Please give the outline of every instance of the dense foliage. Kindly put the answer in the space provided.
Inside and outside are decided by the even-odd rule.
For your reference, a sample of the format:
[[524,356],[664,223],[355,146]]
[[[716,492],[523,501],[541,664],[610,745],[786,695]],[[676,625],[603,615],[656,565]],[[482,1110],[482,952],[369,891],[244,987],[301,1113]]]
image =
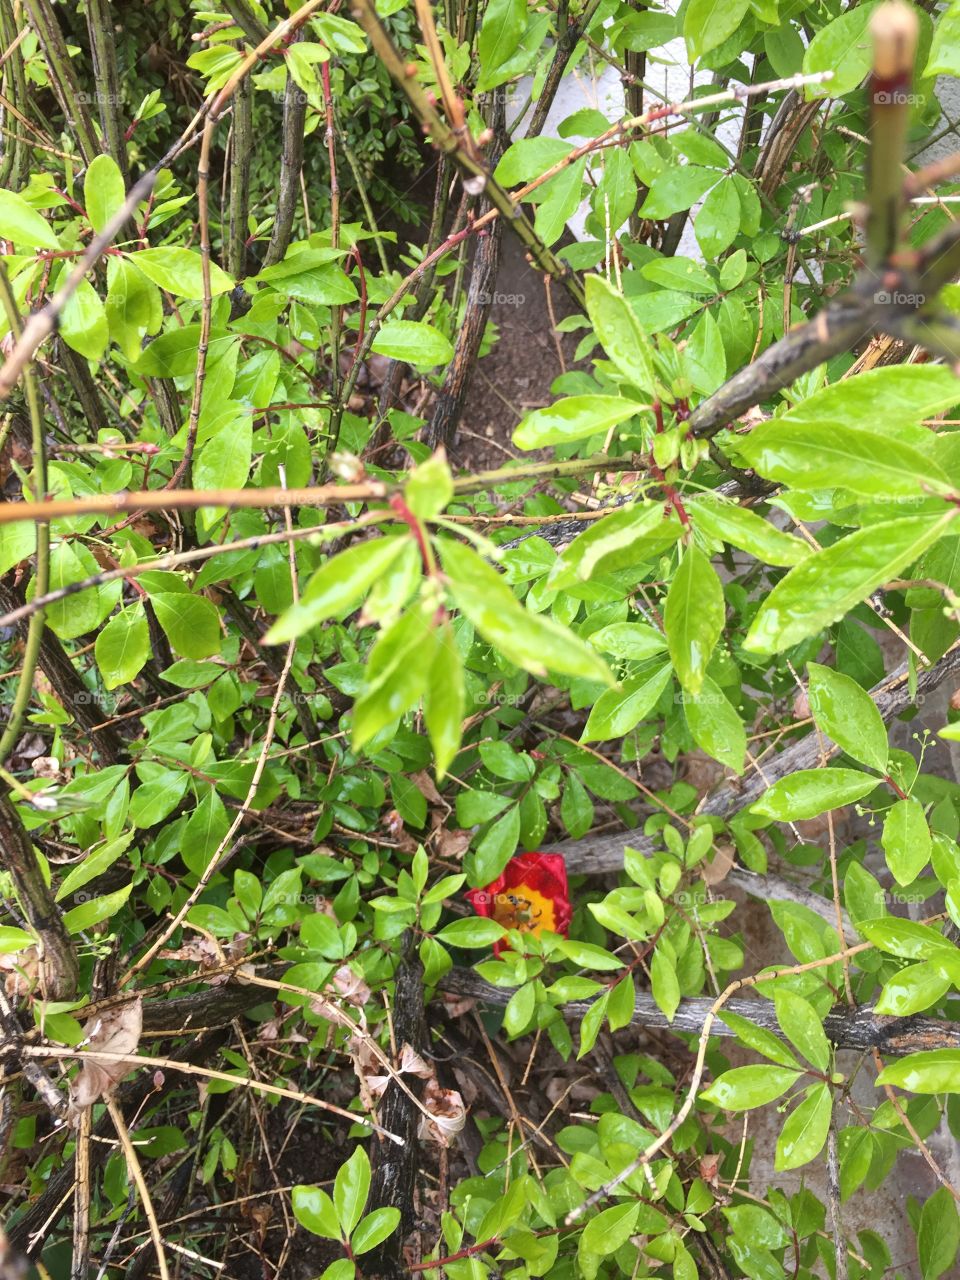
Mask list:
[[[727,0],[683,0],[676,12],[614,0],[373,0],[134,5],[0,0],[2,44],[0,554],[2,956],[1,1180],[9,1194],[3,1266],[74,1280],[96,1275],[552,1277],[849,1277],[952,1274],[960,1242],[955,1142],[960,1136],[960,787],[944,766],[960,652],[958,247],[949,161],[924,172],[911,158],[939,134],[941,78],[960,74],[960,7]],[[479,471],[456,427],[497,331],[490,317],[503,238],[515,233],[544,283],[543,332],[576,335],[575,358],[499,447],[504,465]],[[558,92],[604,72],[624,87],[621,115],[585,105],[545,129]],[[682,48],[692,89],[685,103],[664,103],[656,88]],[[907,1169],[914,1172],[900,1223],[868,1209]],[[890,742],[940,688],[940,711]],[[754,1168],[754,1124],[770,1134],[771,1158]],[[587,205],[582,238],[566,226]]]

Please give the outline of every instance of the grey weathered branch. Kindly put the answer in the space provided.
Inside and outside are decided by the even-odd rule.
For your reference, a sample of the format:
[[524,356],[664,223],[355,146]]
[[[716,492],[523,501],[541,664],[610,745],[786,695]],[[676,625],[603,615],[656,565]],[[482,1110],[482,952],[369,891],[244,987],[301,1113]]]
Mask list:
[[[899,1056],[934,1049],[960,1047],[960,1024],[918,1016],[900,1018],[877,1015],[868,1005],[851,1009],[839,1008],[828,1014],[824,1022],[825,1034],[837,1048],[859,1050],[877,1049],[884,1055]],[[649,993],[636,994],[634,1013],[629,1025],[696,1035],[700,1033],[714,1000],[710,998],[690,998],[682,1000],[672,1021],[668,1021]],[[455,995],[477,998],[496,1008],[505,1007],[513,991],[494,987],[470,969],[453,968],[439,981],[441,989]],[[773,1004],[766,1000],[745,998],[727,1000],[724,1009],[782,1037]],[[561,1006],[564,1017],[579,1022],[594,1001],[572,1001]],[[712,1034],[729,1038],[735,1034],[723,1021],[722,1011],[713,1025]]]
[[306,117],[307,97],[288,70],[284,94],[283,111],[281,165],[276,210],[271,236],[264,258],[264,267],[277,264],[283,259],[291,240],[295,214],[300,194],[300,177],[304,154],[304,133]]
[[[750,778],[725,780],[710,793],[698,809],[698,813],[726,818],[754,804],[772,783],[799,770],[817,767],[822,757],[821,737],[816,733],[811,733],[763,763],[763,773],[755,772]],[[646,855],[651,854],[658,846],[656,841],[641,834],[621,832],[613,834],[599,834],[560,843],[555,849],[564,854],[568,869],[575,873],[596,873],[617,871],[623,867],[623,851],[628,846]],[[905,662],[870,692],[885,722],[889,721],[913,703],[914,697],[910,690],[908,668]],[[960,671],[960,644],[956,644],[932,667],[917,675],[917,694],[929,694],[950,676]],[[839,749],[827,740],[826,753],[829,758],[838,754]]]

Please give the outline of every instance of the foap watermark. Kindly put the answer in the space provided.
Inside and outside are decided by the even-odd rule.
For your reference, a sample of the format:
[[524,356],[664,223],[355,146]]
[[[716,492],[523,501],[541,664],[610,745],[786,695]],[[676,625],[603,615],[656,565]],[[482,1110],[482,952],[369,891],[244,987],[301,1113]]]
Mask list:
[[94,92],[81,91],[76,94],[78,103],[86,105],[118,107],[123,105],[123,96],[118,93],[110,93],[98,90]]
[[926,301],[926,295],[921,293],[904,292],[897,290],[890,291],[886,290],[879,290],[873,296],[874,303],[878,305],[886,305],[919,307],[924,305]]
[[521,694],[510,694],[494,690],[484,690],[479,693],[477,700],[480,704],[486,704],[515,707],[521,705],[525,695]]
[[479,110],[489,105],[502,105],[506,107],[522,107],[527,101],[527,96],[513,87],[504,85],[490,90],[477,93],[474,97],[474,103]]
[[876,90],[872,96],[873,104],[879,106],[917,106],[922,104],[924,100],[923,95],[906,92],[900,89],[892,89],[890,90]]
[[513,306],[518,307],[524,305],[527,296],[521,293],[511,293],[479,291],[477,295],[477,302],[481,305]]

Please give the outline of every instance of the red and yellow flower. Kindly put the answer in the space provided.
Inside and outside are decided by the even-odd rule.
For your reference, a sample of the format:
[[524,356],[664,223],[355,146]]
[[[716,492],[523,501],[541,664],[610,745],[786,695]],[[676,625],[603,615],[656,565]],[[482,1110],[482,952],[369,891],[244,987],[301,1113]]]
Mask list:
[[[471,890],[466,895],[478,915],[493,919],[504,927],[539,936],[545,930],[567,936],[572,914],[565,863],[562,855],[538,852],[521,854],[511,859],[501,875],[484,888]],[[506,945],[503,941],[493,945],[497,955]]]

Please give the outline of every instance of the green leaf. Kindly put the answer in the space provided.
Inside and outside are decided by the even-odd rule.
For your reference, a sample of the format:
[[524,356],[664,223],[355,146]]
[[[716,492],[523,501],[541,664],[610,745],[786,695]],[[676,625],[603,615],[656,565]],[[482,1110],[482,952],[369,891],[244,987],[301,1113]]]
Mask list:
[[960,1244],[960,1219],[956,1205],[948,1187],[942,1186],[927,1199],[922,1209],[917,1234],[918,1253],[923,1280],[937,1280],[953,1266]]
[[417,703],[429,684],[437,642],[437,634],[427,608],[419,603],[381,633],[369,656],[364,687],[354,706],[352,740],[355,749],[359,749],[383,728],[394,723]]
[[75,934],[87,930],[117,914],[126,902],[132,889],[132,883],[112,893],[89,900],[64,913],[63,922],[68,934]]
[[17,927],[0,925],[0,953],[5,954],[17,952],[34,945],[37,940],[28,932]]
[[936,930],[921,923],[893,916],[886,916],[876,919],[857,922],[857,931],[866,939],[882,950],[905,959],[916,960],[935,959],[942,954],[952,957],[958,956],[957,948]]
[[571,838],[580,838],[590,830],[594,822],[595,810],[592,800],[576,774],[570,772],[564,785],[560,811],[563,824]]
[[25,249],[40,249],[59,250],[62,246],[44,218],[20,196],[14,192],[0,189],[0,238],[13,241],[16,246]]
[[812,662],[808,664],[809,677],[808,694],[812,715],[819,729],[853,759],[886,774],[889,751],[886,727],[878,709],[868,693],[850,677],[825,666]]
[[395,1231],[401,1219],[400,1209],[390,1206],[377,1209],[364,1217],[355,1230],[351,1239],[351,1251],[356,1257],[376,1247]]
[[532,411],[513,432],[513,442],[519,448],[529,450],[575,441],[605,432],[643,410],[646,406],[621,397],[601,395],[581,395],[559,399],[547,408]]
[[835,420],[820,420],[814,424],[803,418],[796,422],[787,416],[763,422],[737,443],[737,450],[755,471],[766,478],[789,483],[793,488],[814,490],[841,487],[869,496],[916,496],[931,489],[949,490],[949,479],[932,458],[937,438],[931,435],[928,449],[923,450],[885,433],[854,427]]
[[675,164],[667,168],[652,181],[646,198],[639,211],[641,217],[659,220],[667,219],[675,213],[689,209],[722,177],[718,171],[691,164],[681,166]]
[[830,383],[798,403],[777,421],[816,429],[824,422],[884,434],[890,439],[903,441],[922,448],[940,438],[919,425],[923,420],[957,404],[960,399],[960,381],[949,367],[926,364],[900,364],[870,370],[855,377],[843,379]]
[[705,753],[725,765],[738,775],[743,772],[747,742],[745,729],[740,716],[716,684],[708,677],[704,677],[702,688],[698,694],[688,693],[684,695],[683,704],[686,721],[695,742]]
[[548,580],[548,585],[555,590],[572,586],[579,580],[587,580],[599,572],[605,573],[636,566],[639,562],[657,555],[674,544],[683,530],[678,519],[672,516],[665,517],[662,503],[650,502],[626,506],[595,522],[577,536],[558,561]]
[[538,207],[534,223],[534,230],[547,246],[551,245],[563,234],[568,220],[573,216],[581,202],[581,192],[586,162],[585,156],[563,168],[541,188],[541,193],[545,193]]
[[710,259],[716,258],[728,248],[740,230],[740,202],[736,185],[725,178],[721,179],[707,195],[694,220],[695,235],[705,258]]
[[681,994],[676,968],[676,956],[669,944],[664,946],[665,938],[656,944],[651,960],[651,991],[655,1001],[670,1023],[672,1021],[680,1002]]
[[912,883],[929,861],[932,847],[930,832],[921,803],[915,797],[910,796],[895,803],[888,812],[884,823],[882,839],[886,862],[898,884],[905,885]]
[[953,515],[949,513],[935,516],[917,516],[868,526],[811,555],[774,586],[750,627],[743,647],[755,653],[777,653],[813,636],[842,617],[884,583],[894,577],[946,532]]
[[534,983],[529,982],[524,984],[513,993],[504,1010],[503,1019],[503,1027],[508,1036],[512,1038],[522,1034],[529,1026],[535,1012],[536,1004],[536,989]]
[[588,1221],[584,1228],[578,1249],[604,1257],[612,1256],[630,1237],[634,1232],[640,1209],[640,1203],[635,1200],[629,1200],[602,1211]]
[[312,577],[306,587],[299,603],[286,610],[267,632],[263,642],[271,644],[282,643],[296,638],[333,616],[342,616],[353,609],[362,596],[383,576],[407,544],[408,538],[404,535],[399,537],[373,538],[352,547],[328,560]]
[[[136,371],[147,376],[176,377],[192,373],[197,367],[200,324],[191,324],[162,333],[136,357]],[[239,341],[238,336],[213,327],[208,344],[207,365],[211,367],[227,354],[228,350]],[[156,290],[154,286],[137,272],[129,262],[122,260],[121,264],[131,273],[139,278],[140,286],[144,291]],[[129,285],[124,286],[129,290],[133,286]]]
[[667,663],[652,671],[629,678],[619,687],[608,690],[601,694],[592,708],[580,740],[588,742],[622,738],[652,712],[672,676],[672,668]]
[[133,831],[127,831],[123,835],[107,841],[97,849],[92,849],[82,861],[68,871],[56,893],[56,901],[60,902],[86,884],[101,875],[114,864],[127,850],[133,839]]
[[[162,289],[177,296],[198,300],[203,298],[202,261],[199,252],[182,248],[166,247],[139,250],[127,257],[146,277]],[[233,289],[234,281],[212,261],[210,267],[210,289],[212,297]]]
[[572,144],[553,137],[543,135],[530,138],[521,138],[511,143],[498,162],[494,172],[494,179],[503,186],[511,186],[529,181],[542,175],[555,164],[566,157],[573,149]]
[[664,624],[671,658],[681,684],[687,693],[698,694],[703,686],[706,670],[723,629],[725,615],[722,586],[710,560],[694,545],[686,549],[668,593],[664,611]]
[[149,597],[157,618],[175,652],[186,658],[199,659],[208,657],[219,652],[221,639],[219,613],[215,605],[205,597],[179,592],[162,592]]
[[33,555],[36,549],[36,525],[31,521],[15,521],[0,526],[0,574]]
[[844,13],[818,31],[806,50],[803,62],[803,74],[810,75],[830,70],[833,78],[823,84],[808,86],[805,91],[808,100],[824,97],[841,97],[859,86],[869,71],[872,57],[872,44],[867,34],[867,25],[876,4],[870,3]]
[[424,718],[434,755],[435,769],[438,780],[444,777],[460,748],[462,725],[465,712],[465,698],[463,668],[451,627],[446,622],[438,629],[436,648],[423,704]]
[[667,647],[665,637],[651,625],[644,623],[623,622],[611,624],[591,633],[588,638],[591,645],[602,652],[608,653],[621,660],[643,661],[665,651]]
[[520,604],[502,578],[471,549],[447,538],[441,545],[441,556],[449,581],[450,590],[458,606],[487,642],[495,647],[513,664],[537,675],[545,675],[548,671],[614,684],[609,670],[593,649],[566,628],[548,618],[535,614]]
[[750,808],[749,812],[783,822],[805,820],[863,798],[877,786],[877,779],[858,771],[838,768],[799,770],[773,784],[760,799]]
[[620,970],[624,966],[619,958],[600,946],[574,939],[563,939],[558,945],[558,951],[580,968],[604,971]]
[[743,1044],[784,1067],[801,1069],[801,1064],[787,1046],[772,1032],[751,1022],[748,1018],[732,1013],[725,1007],[721,1013],[722,1021],[732,1030]]
[[505,928],[493,919],[482,917],[466,917],[454,921],[448,925],[435,936],[438,941],[464,949],[486,949],[505,936]]
[[133,680],[145,664],[151,653],[149,628],[142,604],[137,603],[122,610],[98,633],[95,645],[95,657],[105,686],[108,690]]
[[253,437],[252,417],[248,412],[227,419],[199,450],[194,467],[193,479],[195,489],[207,490],[243,488],[248,480],[251,466]]
[[748,0],[691,0],[684,10],[683,30],[690,63],[721,44],[738,29],[749,9]]
[[293,1188],[292,1197],[292,1204],[294,1215],[299,1223],[307,1230],[326,1239],[339,1240],[341,1236],[338,1216],[333,1202],[326,1192],[316,1186],[298,1185]]
[[413,471],[404,488],[404,497],[412,512],[421,520],[431,520],[440,514],[452,499],[454,491],[450,469],[442,452],[432,456]]
[[487,886],[500,875],[515,852],[520,838],[520,812],[518,804],[513,804],[500,818],[495,821],[481,839],[475,851],[470,869],[469,882],[476,887]]
[[335,1179],[333,1197],[334,1205],[344,1236],[349,1237],[360,1220],[367,1200],[371,1178],[370,1162],[365,1149],[358,1145],[346,1162],[340,1165]]
[[820,1082],[809,1089],[806,1096],[786,1120],[777,1142],[774,1168],[779,1172],[797,1168],[811,1161],[820,1153],[827,1139],[832,1112],[832,1100],[830,1086]]
[[189,779],[186,773],[165,770],[163,776],[142,784],[134,791],[130,804],[130,818],[134,825],[143,828],[154,826],[161,822],[173,812],[185,795],[189,784]]
[[[59,324],[59,331],[67,345],[87,359],[98,360],[104,355],[109,339],[109,328],[103,302],[89,281],[83,279],[78,285],[62,311]],[[65,267],[58,275],[56,284],[61,285],[68,273]]]
[[875,1012],[882,1015],[904,1017],[926,1010],[941,1000],[954,985],[934,960],[907,966],[887,980],[875,1005]]
[[939,1049],[910,1055],[888,1065],[877,1078],[877,1084],[903,1088],[915,1094],[927,1095],[939,1093],[960,1093],[960,1049]]
[[122,174],[115,160],[110,155],[102,154],[92,159],[84,177],[84,201],[86,212],[94,228],[98,233],[102,232],[112,217],[122,208],[126,195]]
[[786,988],[778,988],[774,993],[774,1002],[777,1019],[783,1033],[793,1046],[819,1071],[827,1072],[830,1062],[830,1046],[824,1031],[821,1019],[812,1005],[802,996]]
[[[50,628],[62,639],[73,639],[94,629],[112,610],[119,593],[113,589],[119,583],[106,587],[94,587],[70,594],[47,607],[46,620]],[[49,590],[58,590],[69,587],[99,572],[101,568],[85,544],[63,540],[54,545],[50,557]]]
[[448,339],[435,327],[423,321],[389,320],[380,329],[371,345],[373,351],[397,360],[403,361],[418,369],[427,369],[447,363],[453,358],[453,347]]
[[620,292],[601,276],[591,275],[585,281],[587,312],[598,338],[606,353],[620,371],[638,388],[653,394],[656,382],[650,341],[643,332],[632,308]]
[[[615,985],[610,992],[607,1005],[607,1016],[611,1031],[617,1031],[629,1025],[634,1015],[636,998],[633,977],[629,974]],[[664,1003],[658,998],[658,1003],[666,1014],[667,1010]],[[670,1018],[675,1010],[676,1006],[666,1015]],[[679,990],[676,997],[679,1001]]]
[[686,508],[695,530],[739,548],[767,564],[791,568],[811,555],[809,547],[800,539],[782,532],[751,510],[742,508],[718,495],[704,494],[686,501]]
[[766,1105],[782,1095],[802,1075],[802,1071],[770,1066],[765,1064],[734,1068],[722,1074],[705,1090],[699,1096],[726,1111],[743,1111]]
[[516,51],[526,26],[527,12],[526,0],[491,0],[485,9],[483,22],[477,42],[481,71],[477,89],[484,91],[494,87],[497,83],[495,73]]
[[[134,362],[142,357],[141,344],[144,336],[153,329],[155,312],[160,310],[160,296],[155,286],[142,275],[126,258],[113,256],[107,259],[107,273],[108,289],[104,308],[110,339],[117,344],[127,360]],[[194,360],[191,368],[195,366],[196,343],[194,343]]]

